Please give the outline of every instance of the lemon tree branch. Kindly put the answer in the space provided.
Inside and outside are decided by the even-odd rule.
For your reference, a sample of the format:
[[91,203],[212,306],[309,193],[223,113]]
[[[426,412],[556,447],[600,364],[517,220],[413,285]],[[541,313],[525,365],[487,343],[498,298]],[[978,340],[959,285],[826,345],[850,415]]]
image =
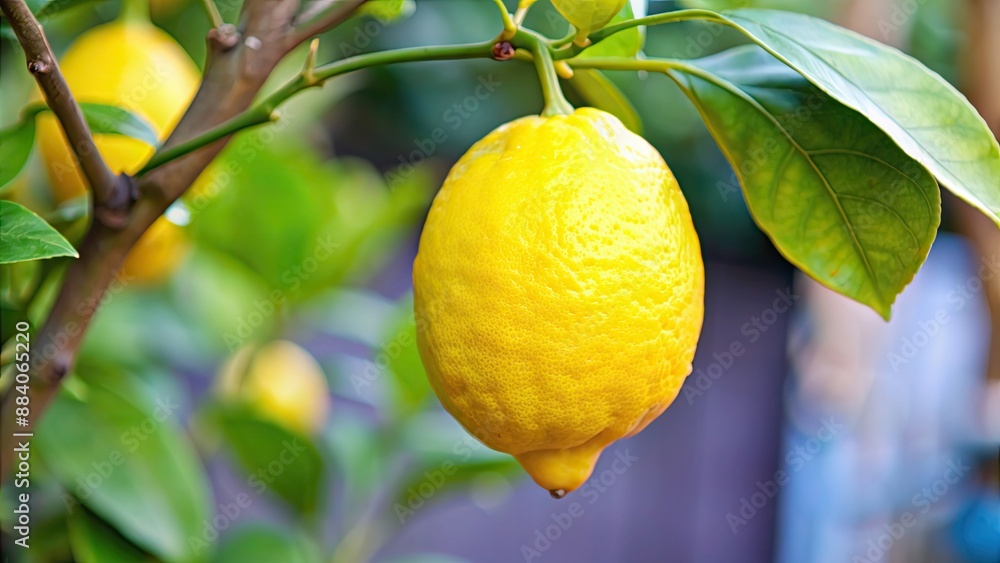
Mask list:
[[472,44],[407,48],[360,55],[305,71],[277,91],[239,115],[196,137],[157,153],[138,174],[144,174],[169,162],[247,128],[267,123],[277,118],[276,108],[299,92],[320,85],[328,80],[346,73],[376,66],[408,62],[463,59],[492,57],[493,41]]
[[331,4],[318,12],[315,17],[311,17],[310,12],[304,12],[303,18],[304,22],[297,26],[293,41],[297,44],[304,42],[317,35],[335,27],[353,15],[360,6],[368,0],[343,0]]
[[81,110],[60,71],[58,64],[39,23],[23,0],[0,0],[0,5],[25,53],[28,70],[34,77],[44,95],[46,102],[56,116],[66,136],[68,143],[93,191],[95,208],[99,211],[98,217],[116,225],[116,213],[122,211],[129,203],[130,191],[127,179],[116,177],[107,166],[97,149],[90,129]]

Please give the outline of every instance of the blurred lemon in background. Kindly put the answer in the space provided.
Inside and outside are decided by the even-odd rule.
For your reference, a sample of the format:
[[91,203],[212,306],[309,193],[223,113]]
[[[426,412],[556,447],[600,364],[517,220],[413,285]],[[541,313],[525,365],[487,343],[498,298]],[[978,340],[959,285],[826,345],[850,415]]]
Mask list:
[[[84,33],[69,47],[60,60],[60,68],[77,101],[113,105],[129,110],[148,121],[162,141],[172,131],[196,93],[201,76],[187,53],[167,34],[147,21],[133,17],[120,19],[91,29]],[[55,200],[62,202],[85,193],[87,188],[55,117],[47,112],[39,116],[37,135]],[[155,149],[142,141],[119,135],[94,134],[96,146],[113,172],[134,173],[151,157]]]
[[237,401],[251,407],[257,414],[281,426],[307,434],[315,432],[322,428],[329,410],[329,390],[326,378],[319,363],[304,349],[292,342],[278,339],[258,349],[249,346],[241,349],[224,365],[220,374],[219,385],[220,393],[224,398]]

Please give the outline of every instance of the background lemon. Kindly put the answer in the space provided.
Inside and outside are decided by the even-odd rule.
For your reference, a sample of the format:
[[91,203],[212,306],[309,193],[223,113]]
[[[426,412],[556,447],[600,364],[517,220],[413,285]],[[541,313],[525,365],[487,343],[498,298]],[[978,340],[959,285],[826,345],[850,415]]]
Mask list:
[[164,280],[172,273],[187,254],[190,244],[182,228],[160,216],[142,236],[129,253],[122,268],[126,282],[147,285],[158,283]]
[[426,328],[418,333],[418,344],[431,383],[446,409],[471,433],[491,448],[513,454],[538,484],[559,496],[580,486],[590,474],[601,450],[614,440],[637,433],[671,403],[689,372],[703,317],[703,267],[698,240],[685,201],[670,170],[655,149],[609,114],[585,107],[568,116],[522,118],[502,126],[474,145],[451,170],[429,213],[414,266],[415,311]]
[[221,394],[230,399],[240,401],[250,406],[260,415],[282,426],[306,433],[313,433],[321,428],[327,416],[329,405],[329,390],[325,376],[319,364],[307,351],[290,341],[276,340],[256,350],[251,347],[244,347],[223,366],[219,381]]
[[[146,21],[131,19],[120,19],[84,32],[66,51],[60,62],[60,68],[77,101],[117,105],[138,114],[150,123],[162,141],[176,125],[196,92],[200,78],[197,68],[182,48],[167,34]],[[186,237],[181,229],[161,218],[140,240],[127,259],[125,270],[140,283],[152,283],[162,280],[171,272],[187,250]],[[37,137],[56,203],[63,202],[86,193],[87,187],[54,116],[47,112],[39,117]],[[123,136],[94,134],[95,144],[113,173],[135,172],[153,155],[154,148],[138,140]]]
[[[60,60],[60,68],[77,101],[117,105],[138,114],[150,123],[162,141],[174,128],[195,94],[199,84],[200,74],[188,55],[169,35],[148,22],[120,19],[84,32],[68,49]],[[86,186],[54,116],[47,113],[39,117],[38,132],[40,146],[52,186],[55,199],[60,202],[85,193]],[[153,155],[154,148],[140,141],[125,136],[96,134],[94,139],[98,149],[113,172],[135,172]]]

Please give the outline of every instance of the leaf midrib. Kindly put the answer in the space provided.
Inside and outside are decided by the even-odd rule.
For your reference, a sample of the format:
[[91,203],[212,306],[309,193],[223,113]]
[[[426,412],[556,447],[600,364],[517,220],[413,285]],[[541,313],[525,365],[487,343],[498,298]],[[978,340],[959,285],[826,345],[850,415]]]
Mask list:
[[738,97],[748,103],[768,119],[786,138],[793,147],[797,151],[805,158],[809,165],[821,180],[846,226],[852,242],[852,246],[862,262],[866,272],[871,280],[876,297],[883,306],[887,306],[878,280],[867,256],[859,240],[853,224],[849,219],[836,193],[811,157],[810,153],[802,147],[779,121],[765,108],[758,101],[730,82],[714,74],[702,71],[696,67],[685,65],[677,65],[677,70],[687,72],[719,87]]
[[[790,67],[798,70],[798,65],[794,65],[785,57],[757,38],[736,20],[748,21],[770,34],[778,36],[800,48],[823,66],[839,76],[849,84],[881,114],[891,121],[911,140],[920,148],[924,155],[943,169],[947,174],[948,184],[957,186],[980,202],[982,206],[996,213],[979,195],[964,188],[963,184],[956,175],[946,163],[953,163],[957,164],[965,161],[940,160],[915,136],[910,133],[909,129],[900,123],[891,115],[882,108],[866,91],[845,75],[837,68],[830,64],[811,48],[805,44],[765,23],[753,20],[747,20],[737,15],[723,15],[727,20],[752,38],[764,49]],[[829,95],[842,103],[846,103],[824,86],[810,80],[815,85]],[[937,81],[942,86],[940,78],[932,74],[927,75]],[[852,110],[861,111],[857,108],[848,105]],[[885,131],[879,124],[875,123],[876,126]],[[935,128],[940,130],[941,126]]]

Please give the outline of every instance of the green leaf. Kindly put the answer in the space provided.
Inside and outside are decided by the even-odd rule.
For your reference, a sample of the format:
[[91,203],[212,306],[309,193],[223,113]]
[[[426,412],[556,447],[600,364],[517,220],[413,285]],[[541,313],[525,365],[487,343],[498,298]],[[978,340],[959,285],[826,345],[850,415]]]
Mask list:
[[199,561],[188,541],[200,536],[209,516],[210,490],[195,453],[172,418],[176,399],[168,397],[153,405],[132,387],[121,386],[115,391],[74,378],[64,386],[44,417],[35,435],[39,455],[66,490],[130,541],[165,561]]
[[616,85],[598,70],[592,69],[575,69],[569,83],[584,100],[589,105],[617,116],[627,128],[637,134],[642,135],[642,122],[635,108],[627,98]]
[[20,172],[28,160],[33,146],[35,133],[35,124],[34,115],[23,119],[14,125],[0,132],[0,188],[7,186]]
[[153,557],[139,549],[106,523],[85,509],[80,508],[72,511],[68,518],[68,536],[72,548],[74,560],[80,563],[103,563],[111,561],[123,563],[151,563],[155,561]]
[[983,119],[964,96],[942,78],[912,58],[894,49],[819,19],[792,13],[763,10],[735,10],[722,13],[719,17],[741,31],[839,102],[859,112],[885,132],[910,156],[922,164],[956,195],[984,212],[996,223],[1000,223],[1000,146]]
[[383,23],[387,23],[410,16],[415,10],[416,6],[414,0],[371,0],[360,7],[359,13],[373,16]]
[[0,204],[0,255],[0,263],[9,263],[63,256],[79,257],[78,253],[66,239],[40,217],[26,208],[16,203],[4,200]]
[[[633,57],[640,53],[643,47],[645,39],[645,26],[638,26],[617,33],[595,45],[586,49],[579,54],[577,58],[614,56],[625,57]],[[614,25],[634,18],[631,4],[627,2],[622,9],[611,21],[608,25]]]
[[80,102],[80,106],[86,120],[92,132],[96,134],[110,134],[127,136],[141,141],[153,147],[159,147],[159,139],[151,124],[142,117],[125,109],[115,106],[104,104],[85,102]]
[[695,62],[687,69],[670,72],[693,101],[739,177],[752,215],[786,258],[821,283],[868,306],[887,319],[896,296],[910,282],[928,254],[940,221],[940,195],[932,175],[895,145],[890,138],[861,115],[837,102],[755,46],[746,46]]
[[319,563],[322,559],[316,547],[306,536],[271,526],[252,525],[241,528],[225,536],[213,559],[213,563],[244,563],[254,561],[292,563]]
[[262,418],[246,405],[220,403],[209,407],[208,420],[218,428],[231,451],[249,476],[247,483],[258,492],[269,490],[285,500],[304,514],[312,514],[317,510],[324,486],[325,469],[322,455],[309,437],[294,432]]
[[393,393],[397,408],[403,414],[409,414],[419,409],[430,396],[432,391],[422,364],[416,344],[417,325],[414,319],[412,293],[399,301],[395,321],[385,335],[380,346],[374,350],[376,365],[385,365],[391,375],[393,383]]

